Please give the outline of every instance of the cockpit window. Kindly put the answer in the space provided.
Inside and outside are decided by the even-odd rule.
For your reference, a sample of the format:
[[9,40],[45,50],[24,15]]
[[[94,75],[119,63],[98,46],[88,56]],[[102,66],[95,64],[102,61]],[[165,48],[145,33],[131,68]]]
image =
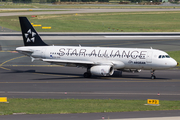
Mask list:
[[168,55],[159,55],[158,59],[159,58],[170,58],[170,56]]
[[166,55],[166,58],[170,58],[170,56],[168,55]]

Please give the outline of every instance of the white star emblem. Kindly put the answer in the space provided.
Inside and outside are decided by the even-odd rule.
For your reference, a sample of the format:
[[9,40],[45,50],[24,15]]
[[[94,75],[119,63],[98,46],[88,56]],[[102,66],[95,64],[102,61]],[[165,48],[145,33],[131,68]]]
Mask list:
[[27,32],[26,34],[25,32],[25,36],[27,40],[27,42],[35,42],[35,38],[33,37],[37,34],[33,32],[32,32],[30,28]]

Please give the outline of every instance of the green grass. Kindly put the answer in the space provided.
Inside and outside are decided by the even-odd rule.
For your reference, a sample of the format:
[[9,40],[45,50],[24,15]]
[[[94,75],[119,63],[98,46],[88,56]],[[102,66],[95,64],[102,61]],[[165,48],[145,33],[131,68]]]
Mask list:
[[31,4],[18,3],[6,2],[0,2],[1,7],[0,5],[0,7],[3,8],[47,8],[47,6],[42,4],[32,3],[33,4],[29,3]]
[[180,63],[180,51],[171,51],[167,52],[168,54],[178,62]]
[[167,110],[180,110],[180,101],[160,101],[160,106],[149,106],[143,105],[147,103],[146,102],[145,100],[120,100],[116,99],[114,100],[108,99],[110,100],[90,99],[16,99],[12,98],[14,99],[8,99],[9,103],[0,103],[0,113],[5,115],[10,114],[17,113],[36,114],[55,114],[74,113],[90,113],[109,112],[118,112],[137,111],[148,111]]
[[[68,3],[70,4],[53,5],[51,3],[47,4],[31,3],[27,4],[21,3],[16,3],[8,2],[10,3],[2,2],[0,3],[1,5],[0,7],[3,8],[54,8],[52,9],[57,8],[161,8],[159,9],[166,8],[180,8],[180,6],[164,6],[152,5],[146,6],[148,5],[136,6],[129,6],[132,4],[128,5],[122,6],[118,4],[119,1],[115,3],[111,2],[112,3],[106,3],[106,6],[105,4],[104,6],[105,3],[97,5],[96,3],[96,5],[92,4],[72,4]],[[108,6],[107,4],[114,5],[116,6]],[[131,3],[134,5],[137,5],[133,3]]]
[[10,13],[17,12],[45,12],[49,11],[47,12],[52,11],[63,11],[61,10],[34,10],[31,9],[27,10],[0,10],[0,13],[7,13],[12,12]]
[[[45,31],[52,32],[122,32],[174,32],[180,32],[180,11],[174,11],[172,12],[138,12],[116,13],[104,13],[86,14],[82,14],[74,15],[76,14],[60,15],[40,15],[39,14],[37,18],[32,18],[31,16],[27,16],[31,23],[40,24],[46,27],[52,27],[52,29],[48,30],[42,30],[41,27],[35,27],[39,33],[40,31],[45,32],[47,32]],[[10,17],[0,17],[0,26],[8,28],[13,30],[20,31],[20,27],[18,17],[16,16],[12,16]]]

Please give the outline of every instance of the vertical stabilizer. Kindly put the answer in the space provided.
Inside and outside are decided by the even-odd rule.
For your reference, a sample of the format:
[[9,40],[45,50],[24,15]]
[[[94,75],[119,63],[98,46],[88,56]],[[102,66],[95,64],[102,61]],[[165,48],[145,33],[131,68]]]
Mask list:
[[26,17],[19,17],[20,24],[23,38],[24,44],[26,46],[47,46],[47,44],[43,42],[39,35],[29,21]]

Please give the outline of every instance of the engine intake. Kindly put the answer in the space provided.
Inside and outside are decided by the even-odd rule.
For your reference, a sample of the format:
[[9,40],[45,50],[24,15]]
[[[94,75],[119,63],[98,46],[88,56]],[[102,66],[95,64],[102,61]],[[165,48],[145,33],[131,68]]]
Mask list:
[[113,66],[107,65],[100,65],[98,66],[94,66],[90,68],[90,70],[91,74],[101,76],[110,76],[114,73],[114,69]]

